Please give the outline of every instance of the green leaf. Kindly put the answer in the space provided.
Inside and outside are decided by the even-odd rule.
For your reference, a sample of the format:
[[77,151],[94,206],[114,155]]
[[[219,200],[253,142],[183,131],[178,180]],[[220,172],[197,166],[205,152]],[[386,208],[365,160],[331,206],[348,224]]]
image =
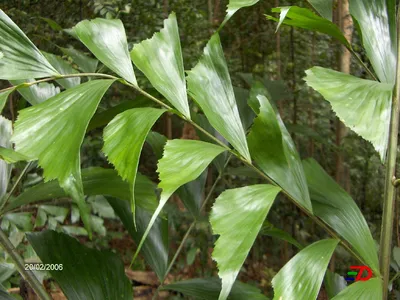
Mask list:
[[347,287],[347,283],[343,276],[340,276],[339,274],[331,272],[330,270],[327,270],[324,283],[325,288],[328,295],[329,299],[331,299],[338,294]]
[[[335,24],[328,20],[317,15],[308,9],[295,6],[291,6],[289,7],[283,7],[273,8],[271,12],[281,13],[278,28],[282,24],[288,25],[326,34],[336,39],[349,49],[351,48],[351,46],[339,28]],[[272,20],[278,22],[277,18],[267,15],[266,14],[267,19]]]
[[64,48],[60,47],[61,51],[66,55],[71,57],[73,61],[77,64],[78,68],[83,72],[88,73],[95,73],[97,69],[98,64],[98,60],[92,58],[77,50],[73,48]]
[[362,33],[362,39],[365,50],[376,73],[380,81],[386,83],[393,85],[395,81],[396,71],[396,50],[397,44],[396,40],[395,11],[395,1],[389,1],[391,7],[387,7],[387,0],[349,0],[350,12],[357,21]]
[[28,161],[30,160],[29,157],[28,157],[9,148],[7,148],[0,146],[0,159],[5,161],[7,163],[15,163],[21,161]]
[[321,219],[347,241],[373,271],[375,275],[379,275],[379,269],[378,258],[374,241],[367,224],[361,212],[354,201],[318,164],[315,160],[311,159],[303,160],[303,164],[311,196],[313,208],[315,215]]
[[361,299],[364,300],[382,300],[382,281],[378,278],[373,278],[367,281],[359,281],[353,284],[352,284],[332,299],[333,300]]
[[220,27],[221,29],[229,19],[240,9],[244,7],[248,7],[254,5],[260,1],[258,0],[230,0],[228,5],[227,8],[227,14],[223,22]]
[[333,13],[333,0],[308,0],[308,1],[320,15],[330,21],[332,21]]
[[306,71],[307,76],[305,78],[308,85],[323,95],[325,99],[331,103],[332,108],[343,122],[354,131],[365,139],[371,142],[383,161],[385,161],[388,142],[392,91],[393,87],[388,84],[358,78],[350,75],[319,67],[314,67]]
[[[10,141],[12,133],[12,122],[8,120],[1,116],[0,117],[0,147],[11,148],[11,145],[12,146]],[[8,182],[10,178],[11,172],[11,168],[4,160],[0,160],[0,203],[3,204],[3,197],[5,196],[7,192]]]
[[[336,247],[339,241],[332,239],[326,239],[314,243],[305,248],[290,260],[278,273],[272,280],[272,284],[274,289],[274,299],[317,299],[327,266]],[[357,298],[347,298],[350,299],[359,299]]]
[[3,216],[3,220],[6,220],[13,224],[17,226],[17,228],[23,231],[28,231],[32,230],[33,225],[32,222],[32,213],[22,212],[18,212],[20,213],[8,213]]
[[254,123],[248,136],[248,141],[251,154],[253,158],[262,171],[266,174],[280,186],[300,205],[312,213],[312,208],[303,168],[295,146],[279,115],[276,112],[265,96],[259,95],[257,98],[260,104],[260,112]]
[[303,249],[303,246],[287,232],[278,228],[275,227],[271,224],[269,223],[261,229],[260,234],[265,235],[272,237],[273,237],[286,241],[299,249]]
[[132,84],[137,85],[136,78],[134,73],[132,64],[130,59],[124,26],[119,19],[110,20],[98,18],[90,21],[86,20],[82,21],[73,28],[75,32],[83,44],[105,65],[117,74]]
[[47,181],[58,179],[60,185],[77,203],[83,220],[90,236],[89,212],[84,199],[80,166],[80,149],[88,124],[104,94],[113,82],[113,80],[94,80],[69,89],[38,105],[21,110],[15,125],[15,130],[12,140],[15,144],[15,150],[32,159],[39,159],[39,164],[44,170],[43,175]]
[[162,158],[164,147],[168,139],[163,135],[157,132],[151,131],[150,131],[147,136],[146,141],[151,147],[157,159],[158,160]]
[[[79,73],[78,71],[74,69],[71,65],[60,57],[50,53],[44,52],[42,50],[42,53],[45,57],[50,63],[60,74],[65,75],[75,74]],[[74,87],[80,84],[81,81],[80,77],[72,77],[74,78],[58,79],[57,81],[60,85],[67,89]]]
[[190,111],[188,103],[183,62],[178,26],[175,13],[171,13],[168,19],[164,20],[164,28],[159,32],[154,34],[152,38],[141,42],[140,44],[135,45],[130,54],[131,58],[134,63],[145,75],[156,89],[180,112],[190,120]]
[[219,271],[219,276],[222,280],[222,289],[218,300],[223,300],[227,299],[238,274],[257,236],[268,213],[277,195],[280,191],[280,188],[270,185],[254,185],[225,191],[217,198],[211,212],[210,221],[214,234],[218,234],[219,238],[215,244],[214,250],[212,256],[217,263]]
[[243,126],[243,127],[246,131],[250,127],[253,122],[255,115],[253,111],[249,105],[248,102],[250,94],[248,90],[240,87],[234,87],[234,91],[237,104],[239,113]]
[[151,128],[158,119],[165,111],[164,109],[146,108],[134,108],[126,111],[116,116],[104,130],[104,146],[102,150],[108,158],[109,161],[114,165],[120,176],[130,184],[131,190],[131,208],[135,218],[135,207],[134,190],[135,182],[141,151],[147,135]]
[[158,172],[160,181],[159,186],[162,190],[159,204],[151,219],[138,247],[138,248],[133,259],[134,261],[156,219],[164,206],[172,194],[181,186],[198,178],[212,161],[218,155],[225,151],[225,149],[219,146],[201,141],[191,140],[169,140],[165,146],[163,158],[159,160],[157,172]]
[[[196,299],[213,300],[217,299],[221,289],[221,282],[219,278],[196,278],[177,282],[163,286],[160,290],[170,290],[178,292],[190,297],[194,297]],[[239,281],[235,281],[230,294],[229,299],[232,300],[242,300],[246,299],[257,300],[267,300],[267,298],[261,293],[259,289],[251,285],[243,283]]]
[[45,58],[31,41],[27,37],[17,25],[0,9],[0,51],[4,55],[0,61],[0,79],[9,80],[14,80],[30,78],[40,78],[60,75],[58,73]]
[[133,300],[132,286],[125,274],[123,262],[117,255],[109,251],[100,251],[88,248],[81,244],[75,239],[65,234],[52,231],[46,231],[38,233],[28,233],[26,237],[44,264],[62,264],[63,270],[50,270],[51,275],[59,285],[65,295],[69,299],[90,299],[94,300],[119,299]]
[[15,89],[11,89],[0,93],[0,115],[6,103],[8,97],[14,90]]
[[[35,105],[39,104],[60,93],[60,87],[55,87],[53,83],[42,82],[44,83],[35,84],[27,87],[19,88],[17,90],[25,100],[27,100],[31,105]],[[29,79],[27,80],[12,80],[11,83],[15,85],[32,82],[35,80]]]
[[[168,239],[168,221],[165,219],[157,218],[149,233],[148,237],[144,243],[141,252],[146,261],[152,269],[161,281],[164,277],[168,266],[168,252],[169,248]],[[114,198],[107,197],[107,199],[110,204],[137,245],[139,243],[151,218],[151,213],[138,207],[136,211],[136,229],[133,222],[133,216],[130,207],[129,202]]]
[[[129,184],[124,181],[120,178],[115,170],[111,169],[105,169],[97,167],[82,170],[82,180],[84,192],[85,195],[107,195],[126,200],[130,200],[130,189]],[[49,181],[51,182],[42,183],[26,190],[11,202],[7,204],[3,211],[6,212],[24,205],[30,204],[38,201],[66,197],[66,193],[59,185],[57,181]],[[156,187],[154,183],[144,176],[139,173],[136,178],[135,195],[138,206],[151,212],[155,210],[158,204],[155,192]]]
[[58,23],[53,20],[49,18],[41,17],[38,18],[44,21],[54,30],[58,31],[62,31],[63,29]]
[[207,176],[208,172],[206,170],[196,179],[180,187],[177,191],[178,196],[188,210],[196,217],[200,216],[200,212],[203,200],[204,200],[204,193]]
[[224,138],[230,142],[233,146],[249,163],[251,160],[245,136],[245,132],[242,125],[237,106],[231,81],[218,34],[214,34],[204,50],[204,54],[197,65],[189,72],[187,77],[189,93],[201,107],[211,124]]

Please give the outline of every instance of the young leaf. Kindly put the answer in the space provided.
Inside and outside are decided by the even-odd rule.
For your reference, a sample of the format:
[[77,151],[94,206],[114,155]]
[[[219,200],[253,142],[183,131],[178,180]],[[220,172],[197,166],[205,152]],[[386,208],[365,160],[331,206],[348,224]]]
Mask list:
[[[396,71],[396,49],[397,45],[396,38],[396,27],[394,22],[391,24],[390,20],[395,19],[395,1],[377,0],[349,0],[350,11],[353,17],[357,20],[362,33],[362,39],[365,50],[378,77],[381,82],[393,85],[395,81]],[[387,7],[387,1],[388,3],[391,7]]]
[[[85,195],[107,195],[121,199],[130,200],[130,189],[129,184],[124,181],[118,176],[117,172],[112,169],[105,169],[97,167],[82,169],[82,182]],[[47,200],[66,197],[66,193],[59,185],[57,181],[51,181],[49,182],[41,183],[33,187],[26,190],[8,204],[2,211],[6,212],[22,206],[43,200]],[[135,196],[138,206],[150,212],[154,212],[158,204],[155,192],[156,188],[155,184],[146,177],[138,173],[135,184]]]
[[[151,229],[148,237],[144,243],[141,253],[148,264],[157,275],[160,280],[163,280],[168,266],[168,251],[169,247],[168,242],[168,220],[159,218],[158,218]],[[128,201],[107,197],[107,199],[110,204],[137,245],[139,243],[148,224],[151,217],[151,213],[139,207],[136,210],[136,228],[133,222],[133,217]]]
[[227,14],[223,22],[220,26],[221,29],[229,19],[240,9],[244,7],[248,7],[254,5],[260,1],[258,0],[229,0],[229,3],[227,7]]
[[302,165],[294,144],[280,117],[275,111],[265,96],[259,95],[257,98],[260,104],[260,112],[254,123],[248,136],[249,147],[253,158],[262,171],[278,184],[281,188],[291,195],[296,202],[312,213],[312,208],[306,181]]
[[134,260],[139,252],[151,228],[162,209],[172,194],[181,186],[199,177],[216,156],[217,156],[226,150],[225,149],[216,145],[204,142],[193,140],[175,140],[169,140],[165,146],[163,158],[158,163],[158,170],[160,182],[159,186],[162,190],[159,204],[151,219],[147,228],[143,236],[133,259]]
[[313,208],[315,215],[320,218],[326,223],[348,242],[361,257],[365,262],[373,271],[375,275],[379,275],[379,271],[378,258],[373,238],[366,222],[361,212],[353,200],[313,159],[303,160],[303,164],[308,184],[310,190]]
[[358,78],[347,74],[319,67],[314,67],[306,71],[307,76],[304,78],[308,85],[323,95],[325,99],[331,103],[333,109],[341,120],[349,127],[365,139],[371,142],[383,161],[385,161],[388,142],[392,91],[393,87],[389,84],[382,83]]
[[[64,75],[75,74],[80,73],[75,69],[67,62],[60,57],[50,53],[44,52],[42,50],[42,53],[45,57],[50,63],[60,74]],[[81,80],[79,77],[72,77],[74,78],[58,79],[57,82],[66,89],[74,87],[80,84]]]
[[114,165],[120,176],[130,184],[131,190],[131,210],[135,218],[135,205],[134,190],[135,182],[141,151],[147,135],[151,128],[157,120],[165,111],[164,109],[146,108],[134,108],[126,111],[116,116],[104,130],[104,144],[103,151],[110,162]]
[[86,20],[82,21],[74,27],[74,31],[85,46],[105,65],[117,74],[132,84],[137,85],[136,79],[130,59],[129,54],[125,31],[122,22],[118,19],[111,20],[98,18],[90,21]]
[[[12,122],[0,116],[0,146],[3,147],[7,148],[11,148],[11,142],[10,142],[12,131]],[[6,193],[11,172],[11,168],[4,160],[0,160],[0,203],[3,203],[2,199]]]
[[197,65],[189,72],[187,77],[189,93],[201,107],[211,124],[224,138],[230,142],[233,146],[247,161],[251,161],[244,130],[242,125],[237,106],[231,81],[218,34],[214,34],[204,50],[204,54]]
[[332,21],[333,13],[333,0],[308,0],[308,1],[320,15],[330,21]]
[[60,50],[66,55],[72,58],[75,64],[76,63],[78,67],[82,72],[89,73],[95,73],[97,69],[98,64],[98,60],[90,57],[79,51],[73,48],[64,48],[60,47]]
[[316,242],[305,248],[290,260],[278,273],[272,280],[272,284],[274,289],[274,299],[317,299],[318,294],[323,280],[326,269],[333,253],[339,241],[332,239],[327,239]]
[[150,39],[143,41],[139,44],[135,45],[130,54],[131,58],[134,63],[146,76],[154,87],[180,112],[190,120],[190,111],[188,103],[184,70],[183,61],[177,22],[175,13],[171,13],[168,19],[164,20],[164,28]]
[[0,93],[0,114],[3,109],[6,103],[8,97],[14,90],[15,89],[11,89]]
[[278,29],[281,24],[284,24],[305,29],[319,32],[324,33],[336,39],[343,44],[346,48],[351,48],[351,46],[339,28],[335,24],[328,20],[317,15],[308,9],[295,6],[288,7],[283,7],[273,8],[272,11],[273,12],[281,13],[280,21],[274,17],[267,15],[267,19],[272,20],[279,22]]
[[45,58],[31,41],[27,37],[17,25],[0,9],[0,51],[3,56],[0,62],[0,79],[9,80],[14,80],[30,78],[40,78],[50,76],[55,76],[60,75]]
[[222,289],[218,300],[223,300],[227,299],[238,274],[251,248],[274,201],[276,196],[280,192],[280,188],[270,185],[254,185],[225,191],[217,198],[211,212],[210,221],[214,234],[219,234],[213,253],[213,258],[217,263],[219,271],[219,276],[222,280]]
[[80,163],[80,149],[88,123],[95,111],[102,97],[113,82],[113,80],[94,80],[67,90],[40,104],[20,111],[19,116],[15,124],[15,131],[11,141],[15,143],[15,150],[32,159],[39,159],[39,164],[44,170],[44,176],[47,181],[58,179],[60,185],[78,204],[82,218],[90,235],[89,213],[84,198],[81,176]]
[[345,289],[332,299],[333,300],[361,299],[366,300],[382,300],[382,281],[378,278],[373,278],[367,281],[359,281],[351,285]]
[[69,299],[82,299],[99,300],[114,299],[129,300],[133,299],[132,286],[125,274],[123,262],[117,255],[109,251],[100,251],[86,247],[73,238],[65,234],[49,230],[38,233],[27,233],[27,239],[44,264],[62,265],[62,270],[50,270],[51,275],[59,285],[65,295]]
[[[60,87],[55,87],[53,83],[42,82],[44,83],[35,84],[28,87],[18,88],[18,93],[20,93],[22,97],[26,100],[32,105],[36,105],[43,102],[52,97],[60,93]],[[17,85],[27,82],[31,82],[35,80],[31,79],[29,80],[12,80],[11,83]]]

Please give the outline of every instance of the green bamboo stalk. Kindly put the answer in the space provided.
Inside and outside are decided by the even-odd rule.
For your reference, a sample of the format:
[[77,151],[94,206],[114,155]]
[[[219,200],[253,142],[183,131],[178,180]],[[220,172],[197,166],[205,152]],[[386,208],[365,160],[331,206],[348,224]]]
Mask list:
[[[398,139],[399,107],[400,85],[400,39],[397,37],[397,67],[396,82],[392,99],[392,107],[390,125],[389,143],[388,150],[386,172],[382,222],[380,244],[380,267],[383,280],[383,300],[387,299],[390,270],[391,253],[394,215],[395,199],[395,178]],[[399,37],[400,31],[400,10],[397,16],[397,32]]]

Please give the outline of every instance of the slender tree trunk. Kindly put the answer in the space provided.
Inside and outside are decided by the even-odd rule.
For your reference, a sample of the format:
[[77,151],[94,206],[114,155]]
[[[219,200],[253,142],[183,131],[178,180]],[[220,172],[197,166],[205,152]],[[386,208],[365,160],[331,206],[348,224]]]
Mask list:
[[[276,76],[277,80],[281,80],[282,78],[282,71],[281,52],[281,37],[280,32],[279,30],[276,34],[276,58],[277,70],[277,74]],[[279,99],[278,106],[279,112],[282,119],[283,119],[283,99]],[[275,7],[279,7],[279,0],[275,0]]]

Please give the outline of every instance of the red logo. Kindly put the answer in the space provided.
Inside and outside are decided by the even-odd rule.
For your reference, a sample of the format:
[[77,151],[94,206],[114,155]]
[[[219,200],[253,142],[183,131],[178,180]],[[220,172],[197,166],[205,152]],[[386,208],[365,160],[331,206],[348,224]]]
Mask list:
[[[373,274],[371,269],[367,266],[350,266],[350,270],[358,270],[356,271],[350,271],[346,274],[349,276],[345,278],[347,282],[348,281],[356,281],[354,282],[361,281],[365,281],[369,280],[372,276]],[[368,273],[363,277],[365,270]],[[356,276],[354,277],[348,277],[350,276]]]

